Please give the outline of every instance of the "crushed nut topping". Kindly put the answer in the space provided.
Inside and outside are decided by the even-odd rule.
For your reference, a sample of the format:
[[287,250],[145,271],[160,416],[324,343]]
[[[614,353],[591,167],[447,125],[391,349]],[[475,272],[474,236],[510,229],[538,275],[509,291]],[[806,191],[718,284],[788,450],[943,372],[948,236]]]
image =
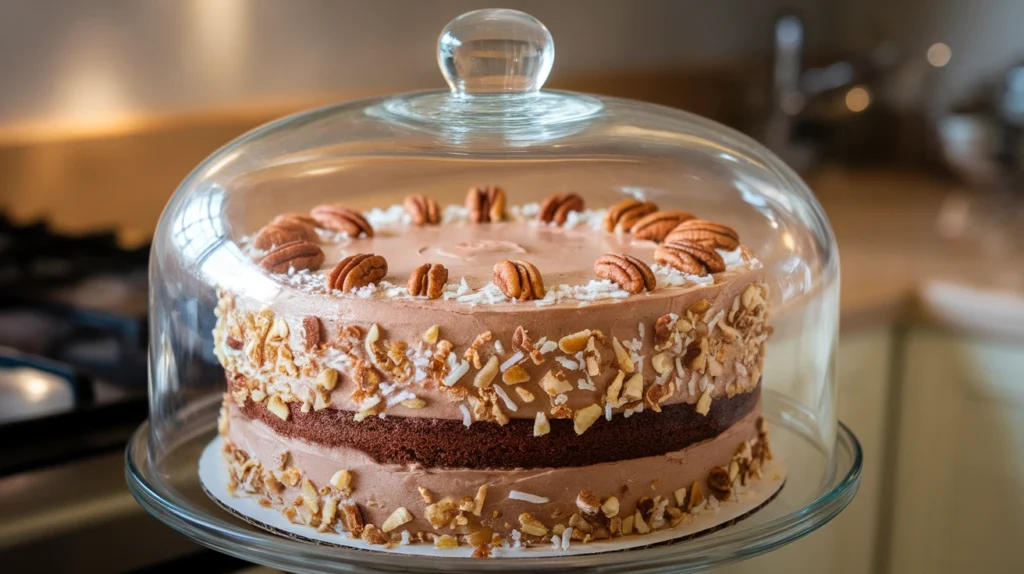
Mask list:
[[600,500],[594,495],[592,491],[584,489],[578,495],[576,499],[577,508],[585,515],[596,515],[601,508]]
[[497,356],[491,356],[481,370],[477,374],[474,379],[474,386],[478,388],[485,388],[489,387],[498,373],[498,366],[499,362]]
[[275,394],[270,396],[267,402],[266,407],[269,411],[286,422],[290,416],[290,410],[287,404],[281,399],[280,395]]
[[571,384],[567,379],[563,371],[559,370],[557,372],[551,370],[541,379],[540,384],[541,388],[548,394],[553,397],[574,390]]
[[531,513],[527,512],[528,513],[523,513],[519,516],[520,530],[524,533],[535,536],[545,536],[549,530],[544,524]]
[[615,354],[617,363],[620,369],[627,374],[635,372],[635,365],[629,353],[624,348],[617,338],[613,337],[612,341],[614,354]]
[[536,414],[534,426],[533,436],[537,437],[545,435],[550,432],[550,424],[547,418],[543,412],[538,411]]
[[577,411],[574,417],[574,429],[577,435],[581,435],[593,425],[602,415],[604,409],[599,405],[593,404]]
[[439,325],[433,325],[424,332],[422,339],[425,343],[432,344],[436,343],[438,341],[439,333]]
[[389,532],[400,526],[412,521],[414,516],[404,507],[398,507],[385,521],[380,528],[384,532]]

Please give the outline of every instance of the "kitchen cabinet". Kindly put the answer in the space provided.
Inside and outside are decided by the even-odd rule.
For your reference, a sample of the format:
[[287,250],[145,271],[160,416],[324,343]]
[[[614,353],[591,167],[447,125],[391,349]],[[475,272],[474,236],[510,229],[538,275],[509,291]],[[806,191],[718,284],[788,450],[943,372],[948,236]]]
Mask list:
[[[837,358],[839,418],[854,430],[865,453],[861,486],[857,496],[846,510],[826,526],[802,539],[766,555],[716,570],[721,573],[738,574],[756,573],[817,574],[828,572],[840,574],[870,574],[877,572],[878,552],[877,538],[881,524],[881,501],[888,428],[894,344],[893,328],[886,324],[840,335]],[[764,376],[783,376],[781,371],[773,371]]]
[[1024,344],[981,339],[920,328],[910,331],[906,344],[897,436],[898,443],[894,479],[890,572],[926,572],[935,574],[969,572],[1024,572],[1024,377]]

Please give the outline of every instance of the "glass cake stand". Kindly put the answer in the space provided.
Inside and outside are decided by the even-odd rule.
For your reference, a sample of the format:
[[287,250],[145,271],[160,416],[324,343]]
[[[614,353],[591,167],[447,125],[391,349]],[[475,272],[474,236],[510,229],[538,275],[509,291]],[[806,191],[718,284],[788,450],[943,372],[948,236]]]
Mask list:
[[126,455],[126,478],[132,494],[149,513],[193,540],[210,548],[246,560],[294,573],[345,572],[449,572],[466,570],[490,572],[529,572],[544,571],[660,573],[696,572],[768,552],[810,533],[827,523],[851,502],[859,486],[863,452],[851,430],[840,422],[835,449],[835,465],[830,469],[827,449],[814,438],[812,417],[805,408],[781,394],[765,389],[763,393],[763,414],[771,425],[773,450],[787,468],[787,482],[775,499],[749,517],[719,530],[688,540],[617,552],[549,558],[500,558],[485,560],[458,557],[442,558],[403,556],[321,544],[279,536],[246,523],[221,508],[205,494],[199,482],[197,467],[200,454],[216,433],[216,421],[222,395],[211,395],[205,403],[197,403],[196,423],[160,461],[150,456],[148,422],[139,428],[128,445]]

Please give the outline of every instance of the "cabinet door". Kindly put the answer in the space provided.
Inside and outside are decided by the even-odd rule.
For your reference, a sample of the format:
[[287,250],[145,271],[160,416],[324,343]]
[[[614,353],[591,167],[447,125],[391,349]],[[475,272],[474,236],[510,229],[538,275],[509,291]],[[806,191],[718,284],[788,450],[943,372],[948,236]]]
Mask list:
[[933,331],[916,330],[908,340],[899,422],[898,456],[896,465],[893,528],[890,555],[890,572],[960,573],[965,572],[1024,572],[1024,345],[965,338]]
[[[892,329],[886,326],[842,334],[839,342],[837,364],[839,419],[853,429],[864,449],[864,468],[861,487],[856,498],[843,513],[819,531],[769,554],[715,571],[733,574],[757,573],[818,574],[825,572],[844,574],[870,574],[876,571],[876,539],[879,529],[880,489],[883,479],[884,448],[887,443],[887,411],[889,403],[893,340]],[[783,371],[766,372],[765,376],[783,376]]]

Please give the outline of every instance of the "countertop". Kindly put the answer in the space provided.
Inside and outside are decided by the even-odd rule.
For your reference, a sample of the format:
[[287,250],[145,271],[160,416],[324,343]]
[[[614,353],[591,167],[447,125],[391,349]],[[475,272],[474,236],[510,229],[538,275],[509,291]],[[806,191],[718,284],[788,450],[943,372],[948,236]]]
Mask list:
[[[1019,246],[1015,253],[1013,243],[1024,245],[1021,229],[1002,229],[977,222],[986,216],[959,183],[924,173],[887,170],[850,170],[828,166],[805,175],[805,179],[822,204],[832,224],[839,248],[841,269],[841,319],[843,331],[898,319],[910,319],[985,336],[1024,340],[1024,262]],[[964,217],[973,219],[962,236],[954,236],[947,231],[964,209],[976,211]]]

